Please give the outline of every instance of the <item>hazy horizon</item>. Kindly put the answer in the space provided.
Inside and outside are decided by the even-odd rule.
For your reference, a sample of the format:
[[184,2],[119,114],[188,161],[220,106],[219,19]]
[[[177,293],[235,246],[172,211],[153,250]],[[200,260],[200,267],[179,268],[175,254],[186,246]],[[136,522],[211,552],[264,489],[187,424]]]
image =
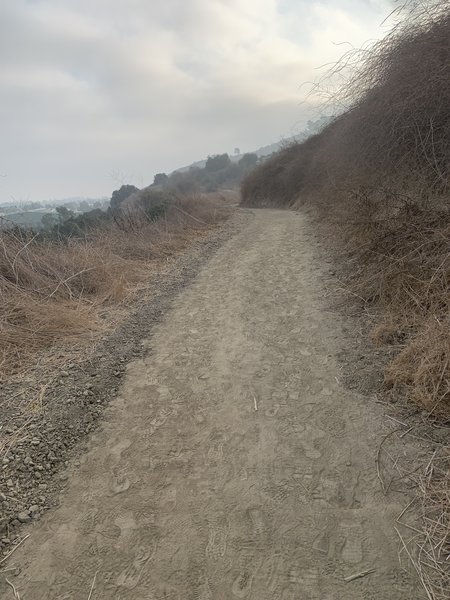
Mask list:
[[156,172],[168,172],[215,153],[253,150],[300,132],[308,119],[318,118],[318,109],[313,99],[306,101],[304,83],[317,78],[320,66],[337,60],[343,52],[342,41],[358,47],[368,40],[380,38],[387,30],[381,24],[393,5],[389,0],[250,0],[243,6],[236,0],[170,0],[158,7],[141,0],[126,3],[116,0],[20,0],[0,7],[1,52],[0,89],[3,101],[0,164],[0,202],[36,200],[51,198],[109,196],[122,182],[148,186]]

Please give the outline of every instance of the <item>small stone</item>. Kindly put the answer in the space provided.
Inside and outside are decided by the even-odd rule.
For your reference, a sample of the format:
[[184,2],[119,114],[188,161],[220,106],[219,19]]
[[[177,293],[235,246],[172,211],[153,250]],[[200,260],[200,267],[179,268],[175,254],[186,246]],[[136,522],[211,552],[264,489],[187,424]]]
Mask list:
[[17,515],[17,518],[20,523],[28,523],[30,520],[31,522],[31,516],[26,512],[22,512]]
[[61,371],[61,377],[68,377],[69,375],[70,374],[66,371]]
[[48,488],[47,484],[39,484],[39,489],[44,491],[47,490],[47,486]]
[[28,512],[33,518],[36,513],[39,513],[40,508],[39,507],[39,506],[35,504],[35,505],[30,506]]
[[36,479],[41,479],[42,477],[42,476],[41,472],[37,471],[35,471],[34,475]]
[[349,461],[347,461],[346,464],[347,467],[351,467],[352,465],[353,464]]
[[2,538],[1,541],[4,545],[9,545],[11,542],[9,538]]
[[13,479],[8,479],[6,483],[7,487],[11,487],[10,488],[14,486],[14,484],[12,480]]
[[40,445],[40,440],[35,438],[31,440],[31,445],[36,446]]

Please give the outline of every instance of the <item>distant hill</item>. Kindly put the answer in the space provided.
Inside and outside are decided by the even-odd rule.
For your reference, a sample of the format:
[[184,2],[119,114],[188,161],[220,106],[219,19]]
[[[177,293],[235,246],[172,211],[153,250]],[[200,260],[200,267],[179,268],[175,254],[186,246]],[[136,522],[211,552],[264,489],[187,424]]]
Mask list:
[[[321,131],[332,119],[332,117],[321,116],[318,120],[312,121],[308,121],[306,128],[298,134],[267,145],[254,150],[250,150],[249,153],[255,154],[260,158],[266,157],[278,151],[284,146],[292,143],[305,141],[309,137]],[[189,165],[174,170],[173,173],[182,173],[187,172],[193,167],[204,169],[206,164],[206,158],[195,162]],[[244,153],[230,154],[229,155],[232,162],[237,163],[244,155]]]

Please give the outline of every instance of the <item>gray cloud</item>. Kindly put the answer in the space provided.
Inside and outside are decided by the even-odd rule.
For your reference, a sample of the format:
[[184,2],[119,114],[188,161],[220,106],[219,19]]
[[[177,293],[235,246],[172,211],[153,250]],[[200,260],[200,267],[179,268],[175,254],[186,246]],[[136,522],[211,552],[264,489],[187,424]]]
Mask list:
[[230,151],[236,146],[248,150],[292,134],[313,114],[314,107],[304,102],[300,84],[317,76],[316,66],[336,59],[342,50],[332,43],[346,40],[356,45],[381,34],[378,24],[388,12],[388,0],[215,0],[166,0],[162,6],[143,0],[16,0],[0,7],[0,92],[2,97],[0,171],[8,176],[0,179],[0,202],[13,196],[19,199],[82,195],[110,194],[116,183],[110,174],[120,172],[140,185],[150,182],[155,171],[167,171],[213,152]]

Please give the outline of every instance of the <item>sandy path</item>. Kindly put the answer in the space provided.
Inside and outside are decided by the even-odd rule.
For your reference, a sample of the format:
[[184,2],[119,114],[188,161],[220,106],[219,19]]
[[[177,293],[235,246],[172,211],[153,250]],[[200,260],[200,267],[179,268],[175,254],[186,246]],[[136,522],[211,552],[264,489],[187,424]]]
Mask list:
[[[321,273],[315,262],[302,216],[286,211],[256,211],[246,228],[225,244],[178,299],[149,342],[153,350],[145,360],[130,364],[120,397],[112,403],[101,431],[93,436],[79,467],[70,470],[70,482],[59,509],[50,512],[33,528],[31,538],[15,553],[14,562],[23,566],[22,574],[14,580],[23,600],[87,600],[92,580],[97,573],[92,599],[143,600],[216,600],[251,598],[255,600],[316,600],[391,599],[412,600],[423,598],[415,581],[399,568],[393,522],[402,507],[400,498],[382,496],[373,460],[382,434],[375,407],[342,388],[335,359],[340,337],[339,324],[321,305]],[[344,578],[370,568],[374,573],[346,584]],[[12,590],[4,589],[4,597],[13,599]]]

